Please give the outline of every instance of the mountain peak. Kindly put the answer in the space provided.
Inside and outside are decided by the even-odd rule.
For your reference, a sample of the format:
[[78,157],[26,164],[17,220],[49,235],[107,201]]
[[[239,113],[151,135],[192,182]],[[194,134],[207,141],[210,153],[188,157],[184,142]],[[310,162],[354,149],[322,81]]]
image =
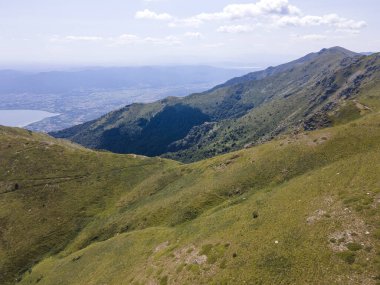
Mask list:
[[335,47],[328,48],[324,48],[318,52],[319,55],[328,53],[333,54],[343,54],[349,56],[354,56],[359,54],[354,52],[339,46],[333,46]]

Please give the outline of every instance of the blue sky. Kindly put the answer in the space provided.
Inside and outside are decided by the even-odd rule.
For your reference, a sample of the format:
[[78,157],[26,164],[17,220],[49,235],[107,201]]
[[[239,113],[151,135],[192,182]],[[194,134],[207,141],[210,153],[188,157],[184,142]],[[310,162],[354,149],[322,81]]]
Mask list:
[[243,0],[237,1],[219,0],[70,0],[0,0],[0,66],[45,65],[133,65],[166,64],[205,64],[262,66],[284,62],[322,48],[339,45],[355,51],[379,51],[380,42],[379,33],[380,21],[377,13],[380,9],[380,1],[376,0]]

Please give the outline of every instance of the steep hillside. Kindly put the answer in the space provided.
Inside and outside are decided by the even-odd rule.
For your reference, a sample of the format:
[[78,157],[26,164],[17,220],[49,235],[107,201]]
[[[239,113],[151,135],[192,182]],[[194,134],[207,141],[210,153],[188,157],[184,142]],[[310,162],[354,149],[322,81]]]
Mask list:
[[97,153],[69,143],[55,140],[47,136],[36,134],[23,130],[0,127],[0,284],[12,283],[25,271],[46,256],[60,252],[97,214],[107,209],[108,205],[115,203],[115,197],[129,190],[151,175],[177,163],[158,159],[149,159],[136,156],[121,156],[108,153]]
[[[183,139],[172,144],[170,149],[175,151],[164,156],[186,161],[198,160],[203,158],[257,144],[272,139],[282,133],[286,133],[291,131],[312,130],[334,125],[343,122],[338,118],[345,115],[345,109],[350,115],[351,119],[358,115],[359,109],[354,102],[370,89],[378,90],[380,83],[380,55],[377,54],[369,57],[353,58],[346,58],[339,63],[339,68],[327,69],[315,75],[304,83],[295,83],[291,81],[284,81],[284,78],[292,77],[292,71],[260,81],[262,85],[258,87],[258,82],[253,83],[260,91],[265,90],[266,86],[281,86],[262,104],[250,110],[243,116],[229,120],[224,120],[195,128]],[[287,86],[282,85],[286,82]]]
[[163,159],[95,152],[70,144],[16,129],[2,128],[0,133],[1,181],[0,207],[1,237],[0,265],[1,279],[7,285],[19,280],[19,284],[261,284],[378,284],[380,277],[380,214],[380,139],[379,82],[371,81],[355,100],[342,107],[335,115],[336,126],[310,132],[300,132],[287,136],[281,136],[265,144],[186,165]]
[[184,98],[168,98],[152,104],[134,104],[109,114],[97,120],[55,133],[55,137],[66,138],[91,148],[108,150],[119,153],[137,153],[151,156],[159,155],[187,162],[193,161],[239,149],[271,139],[281,133],[300,128],[311,129],[332,125],[332,120],[328,117],[340,107],[345,99],[353,99],[365,84],[365,82],[379,79],[379,55],[364,56],[353,53],[342,48],[337,47],[310,54],[293,62],[259,72],[252,73],[240,78],[236,78],[205,93],[191,95]]

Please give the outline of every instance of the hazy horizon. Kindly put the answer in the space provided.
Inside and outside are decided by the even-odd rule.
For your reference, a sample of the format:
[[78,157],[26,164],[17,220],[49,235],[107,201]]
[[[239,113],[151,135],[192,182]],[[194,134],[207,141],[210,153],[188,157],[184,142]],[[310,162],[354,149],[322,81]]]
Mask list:
[[199,64],[201,63],[187,64],[168,63],[166,64],[149,64],[133,65],[123,64],[119,65],[113,64],[109,64],[99,65],[94,63],[93,65],[89,64],[85,65],[77,64],[66,64],[68,65],[60,64],[20,64],[0,65],[0,71],[6,71],[29,72],[33,73],[58,71],[61,72],[68,72],[83,71],[101,69],[124,68],[133,68],[156,67],[170,68],[173,67],[207,67],[223,69],[250,70],[259,70],[264,69],[274,64],[282,64],[281,62],[277,63],[268,63],[260,65],[248,64],[244,65],[244,63],[233,62],[227,63],[219,62],[221,63]]
[[[24,72],[49,72],[56,71],[69,72],[82,71],[94,69],[119,68],[131,68],[154,67],[199,67],[203,66],[208,67],[213,67],[223,69],[227,69],[248,70],[263,70],[271,66],[281,65],[300,58],[310,53],[318,52],[320,50],[312,50],[310,52],[291,57],[287,59],[255,63],[233,62],[222,62],[198,63],[179,63],[171,62],[159,64],[160,63],[144,64],[103,64],[103,65],[95,63],[91,64],[42,64],[38,63],[32,64],[16,64],[0,65],[0,71],[6,70]],[[380,52],[378,51],[363,51],[351,50],[351,51],[364,54],[368,53],[368,54]],[[324,47],[328,49],[332,47]]]

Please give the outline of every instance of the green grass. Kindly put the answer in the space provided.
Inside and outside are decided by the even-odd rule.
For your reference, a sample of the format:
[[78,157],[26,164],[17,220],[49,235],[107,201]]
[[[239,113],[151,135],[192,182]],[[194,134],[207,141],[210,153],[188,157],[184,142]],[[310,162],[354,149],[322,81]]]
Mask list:
[[[0,245],[0,276],[2,280],[15,280],[22,273],[30,268],[43,257],[60,252],[88,224],[95,220],[97,215],[114,206],[116,197],[128,191],[151,174],[161,171],[162,167],[178,164],[172,162],[159,159],[134,158],[130,156],[120,156],[108,153],[96,153],[71,144],[57,141],[43,135],[31,134],[26,131],[6,128],[0,128],[0,222],[1,226],[0,237],[3,242]],[[109,238],[105,232],[92,241]]]
[[0,128],[0,181],[1,185],[0,204],[0,273],[4,284],[14,284],[17,278],[21,278],[20,284],[202,284],[352,284],[377,284],[373,277],[380,274],[379,204],[380,186],[380,114],[373,111],[352,122],[341,123],[331,128],[281,137],[260,146],[185,165],[173,161],[89,151],[74,145],[17,129]]

